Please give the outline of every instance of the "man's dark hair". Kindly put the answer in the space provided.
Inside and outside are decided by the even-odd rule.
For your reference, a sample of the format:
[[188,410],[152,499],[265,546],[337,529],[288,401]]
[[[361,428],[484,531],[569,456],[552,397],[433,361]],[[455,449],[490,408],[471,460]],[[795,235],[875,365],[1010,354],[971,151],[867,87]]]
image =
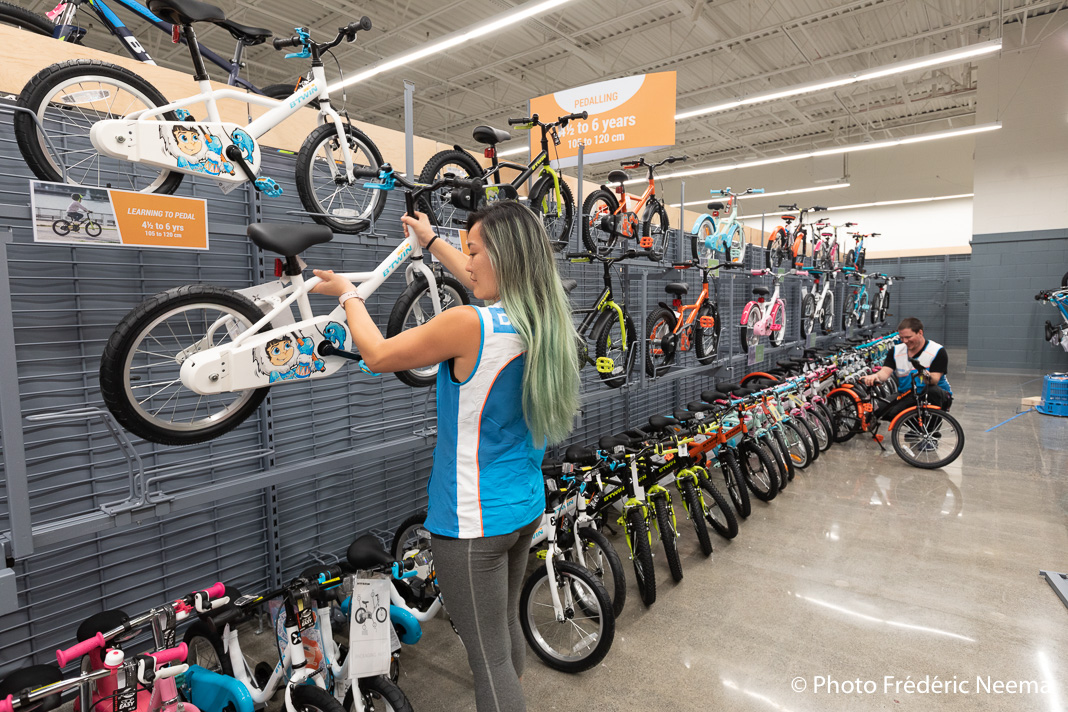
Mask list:
[[900,322],[897,328],[897,330],[907,329],[914,332],[918,332],[923,330],[923,324],[918,318],[912,317],[907,317]]

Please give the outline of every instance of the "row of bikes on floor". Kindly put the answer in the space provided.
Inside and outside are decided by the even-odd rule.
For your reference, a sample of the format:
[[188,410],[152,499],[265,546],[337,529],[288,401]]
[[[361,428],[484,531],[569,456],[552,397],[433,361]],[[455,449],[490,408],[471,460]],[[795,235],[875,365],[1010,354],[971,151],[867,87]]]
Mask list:
[[[848,342],[779,362],[774,370],[750,373],[738,383],[721,383],[667,415],[653,415],[644,426],[601,437],[595,445],[574,444],[541,466],[548,502],[541,524],[530,543],[536,559],[520,594],[520,623],[529,646],[550,668],[571,673],[587,670],[603,661],[614,642],[616,619],[625,606],[629,586],[622,560],[605,533],[614,525],[622,528],[641,603],[653,606],[658,589],[653,560],[658,539],[674,582],[684,578],[678,540],[687,518],[705,557],[713,553],[713,534],[728,540],[739,535],[739,521],[753,513],[753,499],[770,502],[833,445],[867,432],[882,447],[874,410],[898,396],[917,399],[888,425],[893,450],[909,465],[932,469],[954,462],[964,447],[964,431],[952,416],[927,402],[922,387],[926,373],[918,361],[910,388],[897,394],[887,383],[866,389],[860,378],[877,370],[894,342],[894,334],[863,343]],[[412,709],[397,683],[402,647],[419,643],[425,624],[442,611],[424,513],[416,513],[399,525],[388,551],[374,535],[361,536],[335,561],[312,562],[297,578],[275,590],[250,596],[219,583],[132,617],[117,609],[92,615],[77,630],[77,645],[57,652],[58,666],[35,666],[17,671],[0,683],[0,712],[53,709],[64,691],[77,689],[78,709],[89,710],[106,703],[118,712],[253,712],[282,691],[286,712],[340,712]],[[387,624],[393,631],[381,674],[361,676],[348,647],[335,641],[347,625]],[[279,660],[252,665],[241,650],[240,625],[273,600]],[[389,583],[388,601],[356,594],[358,582],[373,576]],[[151,653],[129,655],[123,650],[145,629],[151,630]],[[64,678],[59,668],[80,662],[79,674]],[[178,645],[177,624],[191,621]]]
[[1057,309],[1062,319],[1062,323],[1055,325],[1048,319],[1044,324],[1044,339],[1054,347],[1060,346],[1068,353],[1068,272],[1063,276],[1060,288],[1056,289],[1043,290],[1034,296],[1036,300],[1050,305]]

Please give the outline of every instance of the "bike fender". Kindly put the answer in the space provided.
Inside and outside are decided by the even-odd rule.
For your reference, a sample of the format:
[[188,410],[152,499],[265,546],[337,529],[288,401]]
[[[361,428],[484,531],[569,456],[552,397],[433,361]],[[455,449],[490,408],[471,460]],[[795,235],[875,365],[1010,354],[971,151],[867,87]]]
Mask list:
[[673,307],[670,306],[663,301],[658,301],[660,302],[657,302],[659,306],[665,309],[672,311],[674,311]]
[[713,230],[713,235],[716,231],[716,221],[710,214],[706,213],[699,216],[692,227],[691,232],[693,235],[697,235],[700,227],[701,223],[707,220],[712,224]]
[[618,319],[621,327],[621,333],[623,334],[622,345],[625,353],[628,348],[628,341],[624,314],[620,306],[614,303],[610,303],[605,306],[605,312],[599,317],[594,329],[596,332],[603,321],[611,319]]
[[[543,176],[532,186],[530,193],[532,194],[538,191],[542,183],[549,181],[551,176],[552,183],[557,205],[557,217],[561,215],[563,210],[562,199],[560,188],[560,179],[559,175],[547,165],[543,167]],[[546,172],[549,175],[544,175]]]
[[395,605],[390,604],[390,619],[402,643],[412,645],[416,643],[421,639],[422,633],[422,629],[418,620],[413,614],[406,610]]
[[751,372],[742,378],[740,384],[745,385],[746,381],[758,378],[765,378],[775,382],[780,382],[779,377],[763,372]]
[[858,405],[861,403],[861,398],[852,387],[853,384],[847,384],[847,385],[832,389],[827,395],[827,397],[834,393],[839,392],[848,394]]
[[185,679],[182,686],[188,696],[188,701],[201,710],[222,710],[232,705],[233,712],[254,712],[255,704],[247,687],[237,679],[211,671],[194,664],[184,674]]
[[[903,410],[894,417],[887,428],[888,431],[892,430],[900,418],[910,412],[917,410],[917,406],[913,405]],[[928,405],[926,408],[938,410],[942,410],[938,406]]]
[[745,306],[742,312],[742,316],[740,322],[741,325],[747,325],[748,315],[749,315],[750,307],[757,303],[754,301],[749,301]]

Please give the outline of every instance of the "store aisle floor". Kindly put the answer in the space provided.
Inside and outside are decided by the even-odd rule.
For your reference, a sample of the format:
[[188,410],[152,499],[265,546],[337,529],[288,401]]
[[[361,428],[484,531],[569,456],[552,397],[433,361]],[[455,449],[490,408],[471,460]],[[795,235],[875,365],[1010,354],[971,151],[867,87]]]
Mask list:
[[[985,433],[1014,414],[1021,397],[1041,393],[1041,379],[965,374],[959,352],[949,375],[957,397],[952,411],[966,428],[967,444],[961,459],[942,471],[913,469],[865,437],[830,449],[770,504],[756,502],[735,541],[716,540],[712,560],[702,558],[689,522],[681,523],[684,581],[673,584],[661,552],[656,558],[659,599],[650,609],[642,606],[632,579],[612,650],[601,666],[576,676],[547,669],[529,650],[523,682],[531,712],[555,710],[808,711],[910,709],[1063,710],[1068,702],[1068,612],[1038,571],[1068,571],[1068,421],[1031,412]],[[416,711],[445,712],[474,710],[471,677],[462,646],[444,619],[431,622],[420,644],[404,649],[400,684]],[[627,549],[620,533],[612,541],[621,553]]]

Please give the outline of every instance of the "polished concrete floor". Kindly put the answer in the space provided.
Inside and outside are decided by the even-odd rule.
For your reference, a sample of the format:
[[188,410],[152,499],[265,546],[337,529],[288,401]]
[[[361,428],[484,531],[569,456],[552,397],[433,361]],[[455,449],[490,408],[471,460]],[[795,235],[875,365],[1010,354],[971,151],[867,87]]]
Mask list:
[[[662,555],[657,558],[658,601],[650,608],[642,606],[632,579],[612,650],[599,667],[575,676],[548,669],[529,650],[523,682],[530,710],[809,711],[915,709],[1041,710],[1059,712],[1068,708],[1068,612],[1038,570],[1068,571],[1068,420],[1028,413],[986,432],[1016,414],[1021,397],[1040,394],[1041,379],[966,374],[961,360],[950,368],[956,399],[953,412],[966,428],[967,446],[958,461],[941,471],[916,470],[866,438],[831,448],[771,504],[757,503],[734,541],[717,540],[713,558],[702,558],[691,529],[683,529],[684,581],[673,585]],[[416,711],[446,712],[475,710],[472,683],[463,648],[444,619],[429,623],[421,643],[403,650],[401,685]],[[626,544],[618,534],[613,543],[623,553]]]

